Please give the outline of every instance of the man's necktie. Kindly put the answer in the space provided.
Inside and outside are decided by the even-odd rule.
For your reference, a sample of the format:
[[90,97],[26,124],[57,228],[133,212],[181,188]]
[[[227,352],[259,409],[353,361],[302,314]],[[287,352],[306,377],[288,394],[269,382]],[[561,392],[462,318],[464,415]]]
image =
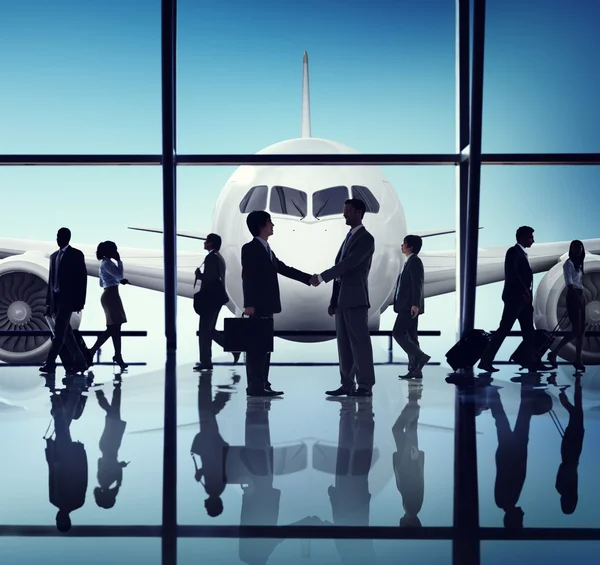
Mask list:
[[64,252],[63,250],[60,250],[57,255],[54,274],[54,289],[57,289],[58,285],[58,272],[61,259]]
[[271,262],[273,262],[273,256],[272,251],[268,243],[267,244],[267,249]]
[[347,235],[343,243],[342,248],[342,252],[340,258],[341,259],[345,256],[345,252],[347,247],[348,241],[350,239],[352,232],[352,230],[350,230]]

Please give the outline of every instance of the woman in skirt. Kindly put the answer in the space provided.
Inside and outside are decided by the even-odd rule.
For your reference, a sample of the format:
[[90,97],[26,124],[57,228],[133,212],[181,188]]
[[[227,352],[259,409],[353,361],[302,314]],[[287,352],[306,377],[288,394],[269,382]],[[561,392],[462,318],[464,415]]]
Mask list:
[[100,286],[104,289],[101,299],[101,304],[105,312],[107,328],[98,338],[90,351],[93,357],[103,344],[111,337],[113,342],[115,354],[112,361],[123,370],[129,366],[123,360],[121,352],[121,324],[128,322],[118,290],[119,284],[128,284],[127,280],[123,278],[123,265],[115,243],[111,241],[105,241],[98,244],[96,255],[100,262],[99,271]]
[[576,339],[576,361],[574,365],[577,372],[585,372],[585,367],[582,362],[582,350],[585,327],[586,305],[583,289],[584,262],[585,252],[583,243],[579,240],[573,240],[570,245],[569,256],[563,266],[564,281],[567,287],[567,294],[566,299],[568,315],[572,326],[569,334],[565,335],[556,348],[548,354],[548,361],[555,369],[557,365],[557,356],[562,347]]

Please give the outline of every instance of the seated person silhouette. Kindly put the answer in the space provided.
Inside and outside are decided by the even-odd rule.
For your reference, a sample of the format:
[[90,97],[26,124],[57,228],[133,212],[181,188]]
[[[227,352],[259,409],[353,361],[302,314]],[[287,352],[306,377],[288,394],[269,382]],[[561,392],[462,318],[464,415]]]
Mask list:
[[561,445],[561,453],[562,461],[559,467],[556,479],[556,489],[560,495],[561,510],[565,514],[571,514],[575,511],[578,501],[578,466],[583,444],[585,430],[583,413],[581,377],[579,373],[575,376],[574,404],[570,403],[563,388],[559,395],[559,400],[569,414],[569,421],[564,433]]
[[[337,397],[335,401],[340,402],[340,413],[335,482],[328,490],[332,511],[333,521],[335,525],[368,527],[370,518],[370,501],[369,482],[368,478],[373,458],[374,428],[374,416],[371,398],[349,397]],[[362,564],[375,562],[373,540],[336,539],[335,544],[343,564]]]
[[113,387],[112,403],[109,403],[103,391],[98,389],[95,394],[99,405],[106,413],[104,430],[100,439],[99,445],[102,456],[98,459],[98,470],[97,477],[99,485],[94,490],[94,495],[97,505],[102,508],[108,509],[114,507],[122,482],[123,470],[129,463],[118,460],[118,453],[126,427],[126,422],[121,419],[121,382],[114,382]]
[[[218,391],[213,401],[212,394],[212,373],[202,373],[199,378],[198,395],[198,409],[200,430],[193,440],[191,452],[195,467],[195,480],[202,483],[208,496],[204,504],[209,517],[218,517],[223,511],[223,504],[221,496],[226,486],[225,466],[229,445],[221,436],[216,417],[231,398],[231,392]],[[201,467],[197,466],[194,454],[198,455],[201,459]]]
[[424,452],[419,450],[418,439],[418,422],[420,411],[419,401],[422,395],[422,389],[421,385],[413,386],[409,382],[408,395],[408,402],[402,411],[392,429],[397,448],[392,457],[397,488],[401,495],[405,515],[400,519],[399,526],[404,527],[422,527],[418,514],[422,507],[424,495]]
[[54,386],[50,386],[51,398],[51,413],[54,423],[54,434],[56,438],[46,437],[46,458],[49,469],[49,501],[58,508],[56,519],[57,529],[61,532],[68,532],[71,527],[71,521],[70,514],[84,505],[88,482],[88,471],[87,456],[84,445],[80,442],[72,440],[70,430],[71,422],[80,418],[84,410],[86,399],[82,394],[88,388],[76,380],[69,380],[67,388],[57,391]]
[[505,512],[504,521],[504,527],[512,529],[523,529],[523,519],[524,513],[521,507],[517,506],[526,477],[527,467],[528,446],[531,417],[548,413],[552,408],[552,398],[543,390],[521,386],[521,400],[515,426],[512,430],[500,398],[499,389],[494,387],[489,393],[489,406],[496,425],[498,441],[498,447],[496,453],[496,463],[497,471],[495,485],[495,499],[497,506]]

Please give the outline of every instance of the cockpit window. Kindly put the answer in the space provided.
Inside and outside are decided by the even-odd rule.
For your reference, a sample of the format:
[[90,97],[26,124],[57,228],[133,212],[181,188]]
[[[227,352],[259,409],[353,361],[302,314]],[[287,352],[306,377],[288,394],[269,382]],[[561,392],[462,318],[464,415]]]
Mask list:
[[296,189],[282,186],[274,186],[271,191],[270,204],[270,208],[271,212],[303,218],[307,215],[307,197],[306,193]]
[[256,210],[264,211],[266,209],[267,199],[268,187],[264,185],[260,185],[254,187],[245,195],[240,203],[239,208],[241,213],[249,213]]
[[358,185],[354,185],[351,187],[352,193],[352,198],[356,198],[362,200],[365,204],[366,208],[366,212],[374,213],[378,213],[380,209],[380,204],[372,193],[367,187]]
[[348,188],[345,186],[335,186],[333,187],[317,191],[313,194],[313,214],[317,219],[325,216],[338,215],[343,213],[344,203],[348,198]]

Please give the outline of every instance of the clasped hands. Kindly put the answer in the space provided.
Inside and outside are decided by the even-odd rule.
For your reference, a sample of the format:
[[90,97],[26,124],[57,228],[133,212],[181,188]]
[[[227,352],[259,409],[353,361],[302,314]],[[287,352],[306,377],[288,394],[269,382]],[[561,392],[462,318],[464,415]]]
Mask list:
[[319,286],[320,282],[319,279],[319,275],[315,274],[313,274],[309,280],[309,285],[316,287]]

